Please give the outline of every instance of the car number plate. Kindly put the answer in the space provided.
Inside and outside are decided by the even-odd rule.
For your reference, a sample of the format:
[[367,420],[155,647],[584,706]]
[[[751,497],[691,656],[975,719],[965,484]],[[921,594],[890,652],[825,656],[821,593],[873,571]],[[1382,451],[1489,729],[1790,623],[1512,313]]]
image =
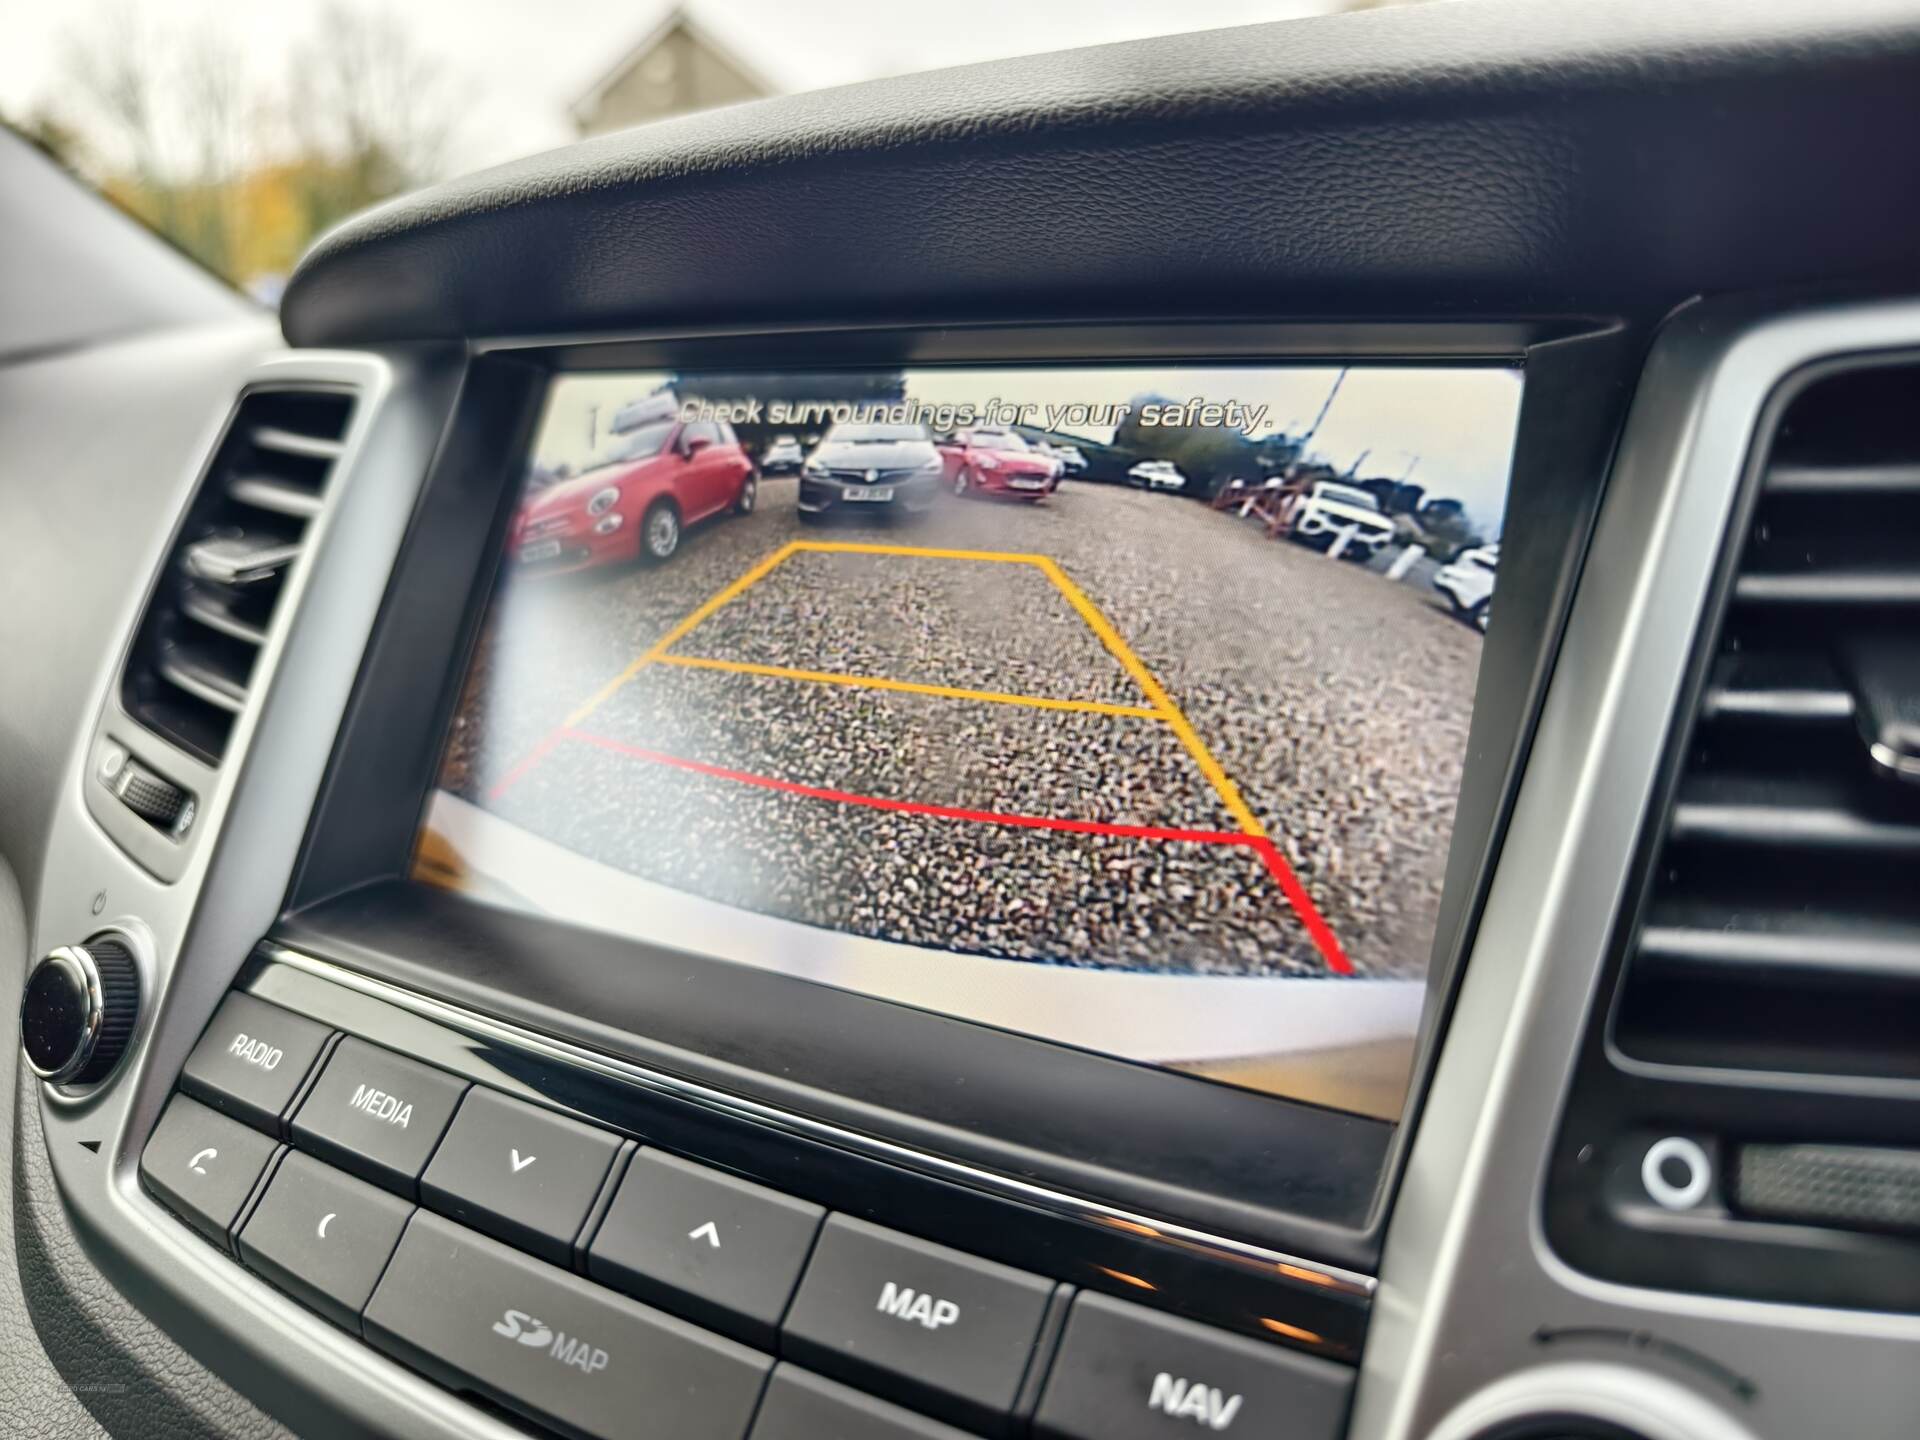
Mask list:
[[893,500],[895,491],[893,487],[879,487],[873,488],[845,487],[844,498],[851,502],[887,502]]
[[1036,479],[1016,478],[1009,481],[1011,488],[1026,491],[1046,489],[1047,481]]
[[520,552],[521,563],[536,563],[558,557],[562,550],[561,542],[557,539],[535,542],[525,547]]

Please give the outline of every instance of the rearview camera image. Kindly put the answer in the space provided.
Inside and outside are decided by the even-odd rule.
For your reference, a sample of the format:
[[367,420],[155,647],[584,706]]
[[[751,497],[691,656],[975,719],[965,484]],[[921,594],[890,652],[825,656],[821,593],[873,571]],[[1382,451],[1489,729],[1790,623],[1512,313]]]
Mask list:
[[415,878],[498,903],[1137,1061],[1348,1110],[1392,1118],[1403,1104],[1499,557],[1520,379],[1508,368],[1084,367],[735,374],[593,374],[554,381],[416,855]]

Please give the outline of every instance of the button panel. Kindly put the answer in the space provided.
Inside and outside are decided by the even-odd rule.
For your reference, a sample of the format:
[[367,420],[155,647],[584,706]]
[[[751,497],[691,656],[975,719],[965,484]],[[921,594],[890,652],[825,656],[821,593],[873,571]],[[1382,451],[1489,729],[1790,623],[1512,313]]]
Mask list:
[[183,1068],[179,1086],[190,1095],[249,1124],[278,1135],[294,1099],[333,1032],[328,1027],[238,991],[228,995],[217,1010]]
[[589,1271],[595,1278],[759,1346],[770,1348],[825,1214],[823,1208],[653,1149],[643,1149],[634,1159],[590,1248]]
[[443,1213],[554,1263],[570,1264],[573,1244],[603,1185],[621,1142],[613,1134],[490,1090],[470,1089],[420,1183],[423,1201]]
[[976,1428],[998,1430],[1005,1426],[1029,1363],[1055,1282],[987,1260],[890,1231],[838,1213],[826,1222],[783,1330],[784,1354],[810,1368],[828,1372]]
[[453,1115],[468,1082],[351,1036],[338,1044],[292,1122],[296,1145],[409,1198],[415,1198],[417,1181]]
[[[176,1094],[142,1154],[141,1180],[163,1202],[282,1291],[417,1370],[574,1436],[651,1432],[703,1440],[965,1440],[965,1435],[1031,1434],[1056,1440],[1151,1440],[1203,1431],[1332,1440],[1344,1422],[1354,1373],[1346,1366],[1072,1286],[850,1216],[551,1110],[450,1073],[240,992],[226,999],[190,1059]],[[284,1127],[292,1152],[271,1137]]]
[[772,1360],[422,1211],[413,1219],[365,1314],[366,1337],[408,1363],[463,1388],[473,1388],[540,1421],[609,1440],[640,1433],[694,1440],[740,1440],[746,1433]]

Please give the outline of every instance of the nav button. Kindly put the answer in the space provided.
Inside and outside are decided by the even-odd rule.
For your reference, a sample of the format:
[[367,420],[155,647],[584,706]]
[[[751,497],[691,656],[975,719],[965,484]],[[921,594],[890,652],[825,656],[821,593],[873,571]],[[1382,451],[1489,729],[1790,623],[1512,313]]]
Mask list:
[[1035,1418],[1034,1433],[1049,1440],[1169,1440],[1200,1434],[1234,1437],[1286,1436],[1288,1440],[1332,1440],[1341,1433],[1355,1373],[1346,1366],[1091,1293],[1076,1298]]
[[764,1349],[769,1349],[824,1215],[821,1207],[652,1149],[643,1149],[634,1159],[589,1252],[589,1271],[596,1279]]

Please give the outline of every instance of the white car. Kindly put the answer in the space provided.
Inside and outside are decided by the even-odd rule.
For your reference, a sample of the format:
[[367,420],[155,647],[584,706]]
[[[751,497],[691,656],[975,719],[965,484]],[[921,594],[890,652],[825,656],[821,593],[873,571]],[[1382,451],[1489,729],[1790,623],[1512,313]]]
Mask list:
[[1053,444],[1046,447],[1053,456],[1060,461],[1065,475],[1076,476],[1084,472],[1088,467],[1088,463],[1082,451],[1076,446],[1068,444]]
[[1456,614],[1485,632],[1491,596],[1495,586],[1500,547],[1497,543],[1463,552],[1452,563],[1439,570],[1432,580],[1433,587],[1448,596]]
[[1169,461],[1149,460],[1135,465],[1128,472],[1131,479],[1151,490],[1183,491],[1188,481],[1183,473]]
[[800,444],[794,436],[782,434],[775,437],[764,452],[761,462],[761,471],[768,474],[794,472],[801,470],[804,460],[804,453]]
[[1298,542],[1330,550],[1345,533],[1348,537],[1340,556],[1360,562],[1368,561],[1395,535],[1392,521],[1380,511],[1374,496],[1365,490],[1331,481],[1316,482],[1293,516],[1290,534]]

